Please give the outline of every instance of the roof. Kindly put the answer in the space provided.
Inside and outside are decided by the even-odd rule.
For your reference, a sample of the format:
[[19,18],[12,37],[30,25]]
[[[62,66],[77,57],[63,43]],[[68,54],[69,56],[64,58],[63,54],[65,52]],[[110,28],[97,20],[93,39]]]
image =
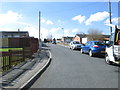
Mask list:
[[0,33],[28,33],[28,31],[0,31]]
[[[88,34],[76,34],[76,36],[78,36],[82,38],[84,37],[91,36]],[[102,35],[103,37],[108,38],[111,36],[109,35]]]
[[64,38],[74,38],[72,37],[66,36],[68,37],[61,37]]

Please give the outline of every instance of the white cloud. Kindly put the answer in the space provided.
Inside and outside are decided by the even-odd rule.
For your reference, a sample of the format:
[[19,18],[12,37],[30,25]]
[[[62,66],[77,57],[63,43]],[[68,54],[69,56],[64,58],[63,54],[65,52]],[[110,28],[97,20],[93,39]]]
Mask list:
[[[75,36],[71,33],[71,29],[65,29],[64,32],[64,36]],[[62,34],[62,36],[63,36],[63,35]]]
[[51,25],[54,24],[52,21],[48,20],[47,19],[46,24],[50,25],[51,23]]
[[43,18],[41,18],[41,23],[47,24],[49,25],[52,24],[50,25],[55,24],[50,20],[46,20]]
[[116,17],[111,19],[112,23],[111,25],[110,23],[110,19],[108,19],[104,22],[105,24],[105,25],[115,28],[115,24],[116,25],[120,24],[120,17]]
[[[26,26],[23,28],[24,29],[20,31],[28,31],[30,36],[32,36],[36,38],[39,38],[39,30],[33,26]],[[42,39],[47,38],[48,34],[49,34],[48,29],[44,28],[41,28],[40,35],[40,36]]]
[[41,22],[44,23],[46,22],[44,18],[41,18]]
[[0,14],[0,25],[4,25],[14,23],[18,23],[18,20],[22,18],[22,15],[18,13],[12,11],[8,11],[8,12],[4,14]]
[[53,38],[57,38],[55,39],[59,38],[62,38],[63,34],[59,33],[55,34],[53,34]]
[[7,28],[1,28],[0,26],[0,31],[16,31],[18,30],[11,28],[13,29],[9,28],[5,27]]
[[43,38],[48,38],[46,37],[50,34],[49,33],[48,29],[45,28],[41,28],[42,39]]
[[59,23],[61,23],[61,20],[56,21]]
[[116,18],[114,18],[113,17],[112,22],[116,24],[120,23],[120,17]]
[[39,37],[39,33],[38,29],[33,26],[26,26],[20,31],[28,31],[29,32],[29,36],[37,38]]
[[85,16],[79,15],[74,17],[71,19],[75,21],[77,20],[80,24],[81,23],[85,20]]
[[55,33],[62,28],[59,27],[57,28],[53,28],[49,31],[52,33]]
[[105,25],[115,28],[115,25],[111,24],[105,24]]
[[86,20],[85,24],[88,25],[90,25],[92,22],[97,21],[95,22],[100,21],[101,21],[107,18],[108,16],[109,18],[109,13],[105,11],[103,12],[98,12],[94,14],[91,15],[88,20]]
[[78,29],[76,28],[71,31],[76,34],[77,32],[78,34]]
[[64,30],[64,36],[69,36],[70,34],[69,30],[65,29],[67,30]]
[[[120,17],[114,17],[116,18],[112,18],[112,20],[111,18],[112,23],[116,24],[120,23]],[[109,21],[110,19],[108,19],[103,23],[108,24],[111,22]]]
[[58,21],[57,19],[57,23],[61,24],[65,24],[63,23],[65,22],[59,19]]

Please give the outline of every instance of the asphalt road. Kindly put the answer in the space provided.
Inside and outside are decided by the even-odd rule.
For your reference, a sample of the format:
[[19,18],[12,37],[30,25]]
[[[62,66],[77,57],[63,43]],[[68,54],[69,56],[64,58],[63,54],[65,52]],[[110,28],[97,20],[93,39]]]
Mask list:
[[50,44],[49,47],[50,45],[52,56],[52,61],[50,65],[47,69],[40,77],[31,87],[32,88],[118,88],[118,68],[117,66],[107,65],[104,60],[104,58],[98,57],[91,57],[86,54],[81,54],[80,51],[72,50],[71,50],[68,48],[57,45]]

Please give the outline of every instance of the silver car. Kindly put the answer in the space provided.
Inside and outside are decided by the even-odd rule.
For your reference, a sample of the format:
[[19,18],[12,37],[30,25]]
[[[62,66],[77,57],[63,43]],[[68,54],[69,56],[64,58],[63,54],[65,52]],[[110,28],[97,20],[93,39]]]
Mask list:
[[71,41],[70,44],[70,49],[76,50],[75,49],[81,50],[79,49],[81,49],[81,45],[83,45],[78,41]]

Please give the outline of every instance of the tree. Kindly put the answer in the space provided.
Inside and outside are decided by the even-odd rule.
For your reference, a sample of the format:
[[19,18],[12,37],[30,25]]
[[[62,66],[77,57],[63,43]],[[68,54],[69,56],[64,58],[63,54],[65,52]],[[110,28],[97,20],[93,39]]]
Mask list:
[[88,32],[88,37],[90,41],[101,40],[103,40],[103,35],[101,30],[97,29],[89,29]]

